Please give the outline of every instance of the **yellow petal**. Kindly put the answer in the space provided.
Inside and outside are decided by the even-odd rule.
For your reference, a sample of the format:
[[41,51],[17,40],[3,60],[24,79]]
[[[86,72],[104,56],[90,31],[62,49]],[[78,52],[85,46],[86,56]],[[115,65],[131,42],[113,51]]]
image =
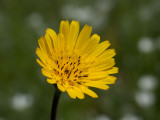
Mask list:
[[46,58],[46,56],[38,46],[36,49],[36,54],[43,59],[45,55]]
[[[53,70],[54,67],[55,69],[57,65],[56,65],[54,61],[46,56],[47,55],[43,53],[41,49],[37,47],[36,52],[36,53],[38,56],[48,69]],[[38,60],[37,62],[39,62]]]
[[104,60],[100,60],[95,62],[95,63],[90,69],[90,71],[98,71],[105,70],[109,68],[110,68],[115,65],[115,61],[114,58],[109,58],[111,59]]
[[44,37],[41,37],[38,41],[39,46],[41,50],[44,54],[47,54],[46,46],[45,45],[45,41]]
[[53,79],[47,78],[47,82],[50,84],[55,84],[56,82],[57,84],[56,79]]
[[43,63],[38,59],[36,59],[37,63],[40,63],[38,64],[42,66],[43,67],[47,67],[43,64],[45,63]]
[[69,41],[68,40],[69,32],[69,21],[61,21],[60,26],[59,33],[64,35],[64,39],[67,40],[65,42]]
[[109,41],[105,41],[101,43],[90,53],[89,57],[95,57],[99,56],[102,52],[110,46],[110,45]]
[[109,86],[107,85],[96,82],[88,82],[90,83],[85,83],[85,85],[92,87],[93,87],[105,90],[109,89]]
[[100,40],[100,37],[96,34],[94,34],[88,41],[86,44],[85,46],[84,44],[84,48],[82,50],[81,55],[88,55],[98,44]]
[[65,47],[66,43],[65,45],[64,35],[62,34],[58,34],[58,49],[61,54],[62,51],[65,52]]
[[49,47],[47,43],[45,38],[42,36],[38,41],[41,51],[48,57],[51,57],[51,52]]
[[68,42],[70,49],[71,49],[70,52],[73,53],[73,50],[75,46],[75,42],[76,43],[79,32],[80,26],[78,21],[72,21],[70,25],[70,30]]
[[45,68],[42,68],[42,74],[47,77],[52,78],[53,77],[50,72],[50,71]]
[[104,78],[108,76],[108,73],[105,71],[97,71],[99,72],[94,72],[90,73],[86,79],[91,79]]
[[75,89],[74,91],[71,87],[70,89],[67,89],[67,91],[70,97],[74,99],[76,98],[76,94]]
[[111,58],[116,55],[115,50],[113,49],[107,49],[109,50],[105,50],[96,60],[98,61],[99,60],[104,60],[104,61],[109,58]]
[[53,53],[53,43],[51,38],[47,32],[45,35],[45,39],[48,47],[51,54]]
[[88,72],[89,74],[87,78],[85,79],[98,79],[105,78],[109,76],[109,74],[113,74],[118,73],[118,68],[116,67],[112,67],[112,68],[102,71],[96,71]]
[[57,84],[58,89],[62,91],[63,92],[65,92],[65,89],[59,81]]
[[112,76],[109,76],[105,78],[100,80],[97,80],[97,82],[101,82],[105,84],[114,84],[116,80],[116,77]]
[[46,56],[42,51],[41,49],[37,47],[36,52],[36,53],[40,59],[41,59],[44,64],[46,64]]
[[108,74],[113,74],[118,73],[118,69],[120,69],[118,67],[114,67],[112,68],[108,70],[107,69]]
[[64,40],[60,43],[62,44],[63,42],[63,46],[61,46],[65,48],[63,48],[65,53],[66,51],[67,53],[66,49],[67,51],[69,47],[68,39],[69,40],[70,27],[69,22],[69,21],[61,21],[60,25],[59,34],[63,34],[64,39],[63,37]]
[[81,87],[82,92],[83,92],[88,95],[94,98],[98,98],[98,95],[94,92],[86,87],[82,86]]
[[92,28],[91,26],[85,25],[81,31],[78,38],[76,43],[75,50],[76,52],[80,50],[87,42],[89,39],[91,34]]
[[49,47],[47,43],[45,38],[43,37],[41,37],[38,41],[40,48],[44,54],[46,54],[47,57],[50,57],[51,56],[51,52]]
[[46,30],[46,32],[51,38],[56,52],[57,50],[58,44],[57,46],[58,42],[57,44],[58,39],[57,41],[57,35],[54,30],[53,30],[49,28]]
[[79,99],[84,99],[84,93],[77,87],[73,87],[74,91],[75,89],[76,95]]

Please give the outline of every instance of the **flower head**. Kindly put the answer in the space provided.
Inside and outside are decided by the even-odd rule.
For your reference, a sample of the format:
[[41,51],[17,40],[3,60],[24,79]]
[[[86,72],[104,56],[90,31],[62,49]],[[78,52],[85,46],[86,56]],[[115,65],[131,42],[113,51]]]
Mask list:
[[80,99],[84,99],[84,93],[94,98],[98,97],[96,93],[89,89],[93,87],[106,90],[110,87],[106,84],[115,84],[116,77],[110,75],[118,72],[118,68],[114,67],[115,61],[113,57],[116,54],[114,49],[107,49],[110,45],[109,41],[105,41],[99,44],[100,38],[97,34],[91,35],[92,27],[87,25],[84,26],[80,33],[79,32],[80,26],[78,21],[72,21],[71,24],[67,21],[61,21],[60,26],[59,33],[57,34],[51,29],[47,29],[44,38],[43,36],[38,40],[39,46],[36,50],[36,54],[39,56],[40,60],[38,58],[37,61],[42,67],[42,74],[47,77],[47,82],[51,84],[57,84],[58,89],[63,92],[67,91],[70,97],[74,98],[78,97]]

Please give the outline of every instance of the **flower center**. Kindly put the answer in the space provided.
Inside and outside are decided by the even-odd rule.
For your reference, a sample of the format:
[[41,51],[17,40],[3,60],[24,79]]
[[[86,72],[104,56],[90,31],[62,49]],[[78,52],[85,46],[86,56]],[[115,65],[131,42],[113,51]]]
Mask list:
[[64,57],[65,56],[61,57],[63,56],[59,57],[58,58],[56,62],[57,66],[57,69],[54,69],[54,70],[57,76],[58,75],[60,77],[62,82],[68,81],[71,84],[77,83],[80,84],[83,82],[79,80],[83,79],[81,78],[88,77],[88,76],[89,75],[85,74],[87,70],[86,64],[85,66],[84,63],[81,58],[81,56],[71,56],[73,57],[68,56]]

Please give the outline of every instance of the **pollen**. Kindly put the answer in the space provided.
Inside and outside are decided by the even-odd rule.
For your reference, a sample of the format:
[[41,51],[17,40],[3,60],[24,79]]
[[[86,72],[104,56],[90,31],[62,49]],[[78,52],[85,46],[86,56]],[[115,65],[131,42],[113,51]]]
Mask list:
[[83,79],[89,75],[86,73],[87,67],[88,66],[83,63],[85,62],[81,62],[82,60],[81,61],[81,56],[77,56],[71,57],[73,56],[69,57],[71,56],[66,56],[64,57],[58,57],[57,61],[56,62],[57,69],[53,68],[53,73],[51,74],[54,74],[58,76],[60,77],[58,78],[62,78],[58,81],[61,81],[61,84],[65,84],[66,80],[70,85],[78,86],[78,84],[82,84],[84,83]]
[[80,60],[79,58],[75,59],[74,59],[71,57],[64,57],[66,58],[60,57],[62,58],[57,61],[57,67],[60,69],[56,69],[58,70],[54,72],[57,73],[57,72],[60,74],[58,74],[62,79],[62,80],[66,81],[67,80],[74,81],[78,79],[78,77],[82,74],[80,73],[79,72],[78,67],[80,64]]

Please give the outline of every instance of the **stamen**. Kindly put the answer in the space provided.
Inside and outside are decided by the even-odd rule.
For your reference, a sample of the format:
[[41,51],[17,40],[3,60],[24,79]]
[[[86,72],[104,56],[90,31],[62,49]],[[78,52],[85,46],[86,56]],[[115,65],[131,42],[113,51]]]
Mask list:
[[70,72],[67,78],[68,79],[70,77],[71,71]]
[[82,83],[78,82],[76,83],[80,84]]
[[69,71],[67,68],[64,72],[67,74]]
[[63,65],[61,68],[61,71],[64,67]]
[[74,75],[78,70],[78,68],[75,72],[74,70]]
[[75,67],[74,65],[73,70]]
[[88,75],[84,75],[83,77],[88,77]]
[[[88,77],[88,76],[87,74],[82,76],[81,74],[83,71],[81,68],[80,72],[78,68],[77,70],[77,66],[81,64],[81,59],[80,61],[81,56],[79,56],[77,60],[75,60],[70,57],[68,57],[68,61],[67,61],[64,63],[63,64],[64,57],[60,56],[59,59],[59,60],[63,60],[61,62],[57,60],[56,62],[59,69],[60,70],[52,69],[56,72],[57,76],[59,74],[62,79],[60,80],[63,80],[63,78],[67,78],[65,79],[71,82],[76,82],[79,84],[83,84],[81,82],[77,82],[77,78],[78,79],[81,79],[83,77]],[[73,78],[70,78],[72,73],[73,74],[74,74]],[[70,80],[73,79],[73,81]]]

